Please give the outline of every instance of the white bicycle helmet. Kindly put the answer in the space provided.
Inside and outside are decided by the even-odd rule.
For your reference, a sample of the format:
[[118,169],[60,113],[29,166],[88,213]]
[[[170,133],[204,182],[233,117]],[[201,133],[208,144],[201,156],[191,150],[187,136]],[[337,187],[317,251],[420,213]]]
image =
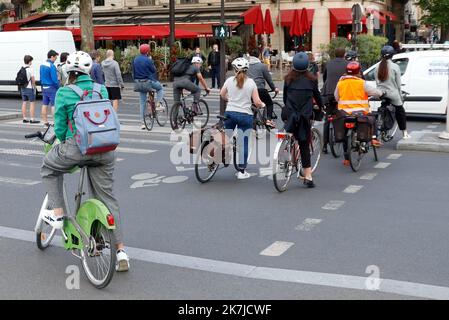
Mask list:
[[197,63],[203,64],[201,63],[203,63],[203,59],[202,61],[201,57],[198,57],[196,56],[192,58],[191,62],[192,64]]
[[68,73],[71,72],[77,72],[85,74],[89,74],[93,64],[92,59],[88,53],[82,51],[78,51],[71,54],[67,57],[66,64],[66,70]]
[[232,63],[232,65],[235,71],[237,72],[241,72],[241,71],[245,72],[248,70],[249,66],[249,62],[247,59],[243,58],[236,58]]

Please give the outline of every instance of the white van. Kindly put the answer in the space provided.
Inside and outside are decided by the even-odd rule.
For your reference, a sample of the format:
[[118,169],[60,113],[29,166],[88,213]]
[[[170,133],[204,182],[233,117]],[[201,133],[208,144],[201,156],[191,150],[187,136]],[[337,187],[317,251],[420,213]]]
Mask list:
[[[22,31],[0,32],[0,93],[17,93],[18,89],[15,81],[17,73],[24,64],[23,60],[25,55],[31,55],[33,59],[32,65],[36,81],[40,81],[39,69],[41,64],[47,60],[47,54],[49,50],[54,50],[60,54],[63,52],[73,53],[76,49],[71,31],[59,30],[34,30],[32,31]],[[41,91],[40,85],[37,91]]]
[[[425,51],[415,51],[398,54],[393,57],[393,62],[397,63],[401,69],[402,79],[402,90],[409,93],[404,103],[404,107],[407,113],[413,115],[413,114],[420,115],[424,114],[431,115],[446,115],[448,100],[449,81],[448,77],[449,65],[449,51],[437,50],[427,50]],[[377,64],[364,71],[365,78],[371,85],[375,86],[375,71]],[[371,103],[371,107],[376,110],[380,103]]]

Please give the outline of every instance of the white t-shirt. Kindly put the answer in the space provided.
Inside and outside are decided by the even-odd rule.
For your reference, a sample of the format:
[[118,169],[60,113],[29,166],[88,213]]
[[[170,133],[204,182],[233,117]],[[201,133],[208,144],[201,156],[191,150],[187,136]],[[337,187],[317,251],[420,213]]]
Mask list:
[[234,75],[226,80],[223,87],[227,88],[228,94],[228,101],[226,111],[238,112],[253,115],[253,111],[251,110],[252,100],[251,101],[253,91],[257,88],[256,84],[252,78],[246,78],[243,88],[241,89],[237,87],[237,81]]
[[31,78],[32,77],[34,76],[34,72],[33,68],[27,65],[22,66],[25,68],[26,68],[27,77],[28,81],[29,81],[27,86],[26,88],[32,89],[32,85]]

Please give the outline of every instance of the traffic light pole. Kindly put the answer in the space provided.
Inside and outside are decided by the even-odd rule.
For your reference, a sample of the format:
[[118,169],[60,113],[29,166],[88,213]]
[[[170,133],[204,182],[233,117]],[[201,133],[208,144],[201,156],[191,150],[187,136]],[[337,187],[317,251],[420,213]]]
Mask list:
[[[226,71],[227,69],[225,55],[225,39],[221,38],[223,39],[220,39],[220,80],[219,78],[220,83],[219,87],[222,87],[225,81],[226,77]],[[224,7],[225,1],[221,0],[221,25],[225,25],[225,14]],[[220,97],[220,115],[224,115],[226,104],[224,100]]]

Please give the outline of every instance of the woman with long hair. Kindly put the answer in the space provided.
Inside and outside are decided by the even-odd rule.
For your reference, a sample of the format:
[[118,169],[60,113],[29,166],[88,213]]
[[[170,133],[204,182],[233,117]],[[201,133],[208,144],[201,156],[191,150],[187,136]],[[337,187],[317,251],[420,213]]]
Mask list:
[[399,67],[397,64],[393,63],[391,59],[395,53],[394,47],[388,46],[384,46],[381,51],[382,59],[375,72],[375,76],[378,89],[379,89],[385,92],[385,98],[389,99],[391,103],[395,108],[395,115],[399,128],[403,133],[403,138],[406,139],[410,138],[406,126],[406,114],[403,103],[401,88],[401,72]]
[[[227,102],[226,111],[224,115],[227,118],[224,123],[226,129],[234,130],[236,126],[239,131],[238,136],[239,142],[243,140],[243,152],[238,153],[244,157],[239,159],[239,166],[240,170],[237,175],[238,179],[247,179],[251,175],[246,171],[248,156],[248,140],[253,127],[253,112],[251,108],[253,103],[258,107],[263,107],[264,103],[260,99],[256,84],[253,79],[249,78],[247,75],[249,64],[248,60],[244,58],[238,58],[231,62],[236,75],[228,78],[224,84],[220,92],[220,96]],[[239,143],[239,150],[241,150],[241,143]]]
[[315,76],[308,70],[309,66],[309,59],[307,53],[301,52],[295,55],[293,59],[293,68],[285,78],[283,96],[285,107],[282,112],[282,118],[286,123],[285,127],[286,131],[292,133],[299,143],[301,156],[301,161],[304,174],[304,184],[309,188],[315,187],[312,177],[312,172],[310,154],[309,142],[311,138],[311,120],[313,112],[314,98],[317,105],[323,109],[323,104],[320,93],[318,89],[318,82]]

